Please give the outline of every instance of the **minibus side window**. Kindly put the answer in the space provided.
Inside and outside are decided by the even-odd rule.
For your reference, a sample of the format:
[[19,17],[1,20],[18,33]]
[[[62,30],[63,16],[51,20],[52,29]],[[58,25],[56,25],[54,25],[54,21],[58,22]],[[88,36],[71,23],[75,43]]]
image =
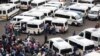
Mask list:
[[92,40],[97,41],[98,41],[98,37],[92,36]]
[[6,14],[6,11],[3,11],[3,14]]
[[85,32],[85,36],[87,39],[91,39],[91,33],[87,31]]
[[36,15],[36,19],[39,19],[38,15],[37,17]]
[[83,10],[75,9],[71,9],[69,10],[79,11],[84,13],[86,11]]
[[66,16],[68,15],[64,16],[68,19],[70,19],[70,16]]
[[66,21],[65,26],[67,26],[68,25]]
[[84,36],[84,33],[82,32],[78,35],[82,37]]
[[22,19],[18,18],[17,21],[20,21]]
[[54,42],[50,41],[50,48],[52,48],[53,43]]
[[2,11],[0,11],[0,14],[2,14]]
[[76,18],[72,16],[72,19],[76,20]]
[[6,13],[10,13],[10,9],[6,11],[8,12]]
[[16,18],[11,19],[14,21],[16,21]]
[[41,28],[45,25],[43,23],[39,25],[39,28]]

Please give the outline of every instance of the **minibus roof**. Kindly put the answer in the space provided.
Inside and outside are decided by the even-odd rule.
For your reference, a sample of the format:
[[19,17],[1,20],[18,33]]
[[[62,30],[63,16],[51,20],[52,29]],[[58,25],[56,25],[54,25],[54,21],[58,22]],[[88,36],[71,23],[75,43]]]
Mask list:
[[35,20],[34,19],[34,17],[26,17],[22,19],[21,22],[26,22]]
[[78,44],[82,46],[85,46],[94,45],[94,42],[91,40],[85,38],[78,35],[74,35],[76,36],[71,36],[67,38],[65,39],[67,39]]
[[32,0],[19,0],[22,1],[27,2]]
[[60,5],[65,2],[54,1],[50,1],[47,3],[56,4],[60,4]]
[[41,3],[47,1],[45,0],[34,0],[30,3],[38,3],[36,4]]
[[53,11],[58,9],[58,8],[50,6],[42,6],[44,5],[38,7],[40,7],[45,8],[49,10],[53,10]]
[[95,29],[94,33],[93,31],[91,35],[95,37],[96,37],[100,38],[100,28],[96,29]]
[[83,30],[84,31],[92,32],[95,31],[96,28],[88,28]]
[[56,11],[55,14],[60,14],[65,15],[76,16],[78,15],[78,13],[71,11],[59,9],[59,10]]
[[97,7],[100,7],[100,4],[96,4]]
[[56,7],[58,8],[62,5],[60,4],[58,4],[54,3],[56,4],[49,3],[45,3],[44,6]]
[[35,11],[26,11],[28,12],[24,12],[20,15],[29,16],[43,16],[45,14],[43,12]]
[[58,17],[56,19],[56,17],[51,21],[54,23],[66,23],[67,21],[67,19],[66,18],[62,18]]
[[94,4],[86,3],[77,3],[84,6],[91,7],[96,6]]
[[19,15],[12,18],[27,18],[25,19],[32,18],[36,18],[34,17],[22,16]]
[[0,4],[0,10],[7,10],[17,5],[15,4],[7,3],[9,4]]
[[39,25],[43,23],[45,21],[41,20],[33,20],[26,23],[28,24],[32,24]]
[[68,8],[73,9],[83,10],[87,10],[88,8],[88,6],[83,5],[79,3],[75,3],[77,4],[73,4],[69,6],[68,7]]
[[53,44],[56,48],[61,49],[72,48],[72,46],[64,40],[63,39],[59,37],[57,37],[49,39],[49,41],[53,41]]
[[42,20],[46,21],[44,20],[50,20],[51,21],[55,19],[52,17],[46,17]]
[[47,13],[51,12],[51,10],[47,8],[43,7],[39,7],[38,9],[37,7],[37,11],[38,11],[42,12]]
[[100,7],[95,6],[92,8],[91,9],[90,11],[100,11]]
[[85,56],[100,56],[100,50],[96,51],[94,51],[86,54]]

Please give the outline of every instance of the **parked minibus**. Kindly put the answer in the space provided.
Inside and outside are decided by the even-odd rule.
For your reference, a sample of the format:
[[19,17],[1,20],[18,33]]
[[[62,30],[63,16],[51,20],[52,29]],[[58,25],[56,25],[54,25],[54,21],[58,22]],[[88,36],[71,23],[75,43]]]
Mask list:
[[95,5],[93,4],[80,3],[76,3],[74,4],[73,4],[67,7],[69,10],[79,11],[84,13],[85,15],[86,16],[87,16],[89,9],[93,7]]
[[62,55],[67,53],[68,54],[72,54],[73,52],[73,47],[67,42],[60,37],[54,37],[56,38],[52,38],[48,40],[49,42],[49,48],[53,50],[57,53],[59,53],[59,55]]
[[71,36],[65,39],[73,46],[75,46],[80,49],[81,49],[81,50],[83,53],[90,50],[93,50],[95,46],[94,47],[94,42],[93,41],[82,37],[78,35],[74,35],[76,36]]
[[51,26],[52,25],[52,21],[56,18],[50,17],[46,17],[43,19],[45,24],[47,23]]
[[42,20],[44,20],[44,23],[48,23],[52,28],[54,26],[56,30],[57,33],[66,33],[67,32],[69,27],[68,26],[68,22],[66,18],[53,17],[46,17]]
[[95,6],[91,8],[88,13],[88,18],[91,20],[98,20],[100,16],[100,6]]
[[94,51],[86,54],[83,56],[100,56],[100,50],[96,51]]
[[66,33],[68,30],[68,20],[65,18],[54,18],[52,21],[52,25],[54,25],[56,29],[56,32],[62,33]]
[[68,19],[68,24],[72,24],[80,26],[83,25],[83,16],[77,13],[72,11],[68,11],[60,9],[55,12],[55,17],[60,17]]
[[32,8],[40,6],[46,3],[48,1],[46,0],[34,0],[31,2],[31,6],[34,7]]
[[16,6],[18,6],[16,4],[12,4],[8,3],[9,4],[0,4],[0,20],[9,20],[9,19],[17,14],[18,14],[19,10]]
[[27,26],[26,33],[30,32],[30,34],[36,34],[34,35],[38,34],[42,34],[44,30],[44,21],[42,20],[32,20],[34,21],[29,21],[27,22]]
[[94,41],[95,45],[96,46],[100,46],[100,37],[99,33],[100,35],[99,31],[100,33],[100,28],[88,28],[86,29],[85,29],[79,33],[79,36],[89,39]]
[[28,10],[32,7],[30,5],[32,0],[20,0],[20,5],[21,3],[20,8],[22,10]]

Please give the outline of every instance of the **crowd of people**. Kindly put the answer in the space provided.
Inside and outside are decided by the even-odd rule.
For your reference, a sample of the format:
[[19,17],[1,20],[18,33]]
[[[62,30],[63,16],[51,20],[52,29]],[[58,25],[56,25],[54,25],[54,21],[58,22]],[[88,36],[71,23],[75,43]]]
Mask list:
[[4,34],[3,34],[1,39],[0,40],[0,56],[57,56],[56,52],[55,52],[50,49],[49,48],[47,43],[39,44],[41,43],[29,34],[27,34],[26,38],[24,40],[18,37],[21,35],[17,33],[19,33],[19,31],[15,29],[14,28],[13,24],[7,24],[4,26],[5,30]]

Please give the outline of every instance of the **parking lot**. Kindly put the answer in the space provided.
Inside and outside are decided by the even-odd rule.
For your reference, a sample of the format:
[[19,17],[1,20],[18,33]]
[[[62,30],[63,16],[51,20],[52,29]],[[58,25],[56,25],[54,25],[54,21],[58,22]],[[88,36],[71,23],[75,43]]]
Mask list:
[[[54,6],[57,10],[55,10],[54,11],[53,10],[49,8],[49,9],[44,6],[42,7],[40,6],[40,8],[39,7],[37,8],[36,6],[35,9],[33,8],[34,6],[32,7],[33,8],[33,10],[30,9],[30,8],[29,9],[31,10],[27,13],[26,14],[24,13],[19,16],[24,17],[26,16],[26,18],[23,19],[23,18],[19,20],[20,21],[20,23],[19,22],[17,22],[17,19],[16,22],[13,23],[11,22],[11,20],[7,20],[7,21],[0,21],[0,38],[2,38],[3,41],[3,37],[2,36],[4,36],[5,37],[6,35],[5,34],[7,34],[7,37],[9,37],[9,38],[6,38],[4,39],[5,42],[7,42],[8,45],[10,45],[11,44],[12,46],[14,46],[14,44],[17,46],[25,47],[25,48],[22,49],[26,49],[24,51],[22,51],[24,55],[23,56],[25,55],[25,56],[27,56],[24,52],[28,53],[28,56],[30,56],[33,55],[34,53],[32,53],[36,51],[35,48],[33,46],[37,45],[38,47],[36,47],[37,48],[38,52],[36,52],[37,54],[42,51],[42,47],[45,49],[47,47],[48,48],[48,52],[49,52],[50,46],[52,45],[53,46],[54,45],[54,47],[51,48],[52,50],[55,46],[57,46],[56,48],[59,47],[59,44],[60,42],[59,41],[55,41],[53,42],[53,41],[51,41],[52,42],[52,44],[50,43],[50,38],[56,38],[56,37],[61,37],[62,39],[64,39],[65,43],[67,40],[69,40],[68,43],[68,45],[70,40],[65,38],[67,38],[73,35],[78,35],[80,32],[83,31],[84,29],[86,29],[86,28],[95,28],[95,27],[97,23],[100,23],[100,19],[95,21],[89,20],[89,18],[88,17],[84,18],[85,16],[89,16],[87,15],[87,12],[89,8],[92,8],[92,6],[88,6],[88,5],[86,7],[84,6],[83,11],[82,10],[80,10],[80,8],[82,8],[82,6],[80,6],[79,5],[77,6],[78,9],[78,6],[81,7],[79,8],[80,11],[83,12],[81,13],[79,11],[77,12],[77,9],[76,12],[74,11],[74,13],[71,14],[71,12],[73,12],[73,11],[70,10],[70,11],[67,10],[66,8],[67,8],[68,5],[70,5],[70,1],[68,0],[67,3],[65,4],[66,6],[63,7],[62,4],[60,4],[62,6],[62,8],[60,8],[59,4],[57,4],[57,6],[54,5],[51,5]],[[52,17],[53,18],[53,20],[51,20],[51,25],[49,25],[50,27],[48,31],[51,30],[52,27],[51,25],[55,26],[56,25],[56,28],[55,29],[58,29],[58,32],[61,32],[61,33],[57,33],[57,34],[49,34],[46,32],[46,30],[45,30],[46,20],[44,20],[46,17],[48,17],[48,15],[50,16],[49,19],[51,19],[50,17]],[[87,47],[87,46],[84,47],[86,41],[83,41],[82,49],[80,47],[77,46],[77,43],[76,46],[73,45],[70,43],[72,45],[71,47],[72,47],[73,50],[74,49],[77,48],[77,50],[75,52],[73,52],[71,54],[69,52],[68,55],[75,55],[73,53],[77,52],[78,49],[80,49],[82,50]],[[75,22],[77,22],[76,25],[78,25],[78,26],[75,26],[75,25],[67,25],[67,23],[69,24],[69,22],[66,20],[67,21],[67,23],[64,21],[65,23],[60,24],[61,23],[61,19],[66,19],[68,17],[68,20],[71,21],[71,20],[69,20],[69,19],[72,19],[73,22],[71,23],[72,24],[74,23],[75,24]],[[46,43],[45,43],[46,37],[45,34],[42,34],[40,35],[39,33],[40,33],[41,30],[43,32],[45,33],[46,32],[47,33],[47,40],[49,40],[49,46],[47,46],[45,47]],[[37,29],[35,29],[35,27],[33,26],[32,25],[34,25],[35,20],[38,21],[40,20],[40,23],[41,21],[43,22],[41,23],[40,25],[37,26],[36,24],[36,27]],[[20,30],[17,32],[18,33],[18,32],[25,32],[25,33],[21,33],[21,35],[19,34],[18,36],[15,36],[16,34],[15,34],[15,30]],[[23,25],[22,24],[23,22],[26,23],[27,26],[26,27],[26,30],[22,30],[23,28],[22,28]],[[61,31],[63,27],[64,30],[65,31],[65,28],[67,28],[68,27],[68,31],[66,32],[67,33],[61,34],[63,32]],[[15,28],[15,30],[14,29],[12,26],[16,26],[17,25],[17,23],[19,23],[19,25],[18,26],[21,26],[18,28],[17,29]],[[36,39],[33,41],[33,39],[30,39],[30,36],[28,36],[30,34],[30,31],[32,34],[31,35],[34,38]],[[93,49],[91,48],[90,51],[95,50],[95,47],[96,47],[94,43],[95,41],[93,43]],[[8,33],[6,33],[5,29],[6,29],[6,26],[9,26],[8,28],[9,31]],[[88,54],[84,52],[88,52],[87,50],[82,51],[81,56],[82,54]],[[33,21],[30,20],[26,20],[26,18],[29,18],[29,17],[32,18]],[[90,32],[91,33],[91,36],[88,36],[92,38],[93,37],[92,34],[93,33],[91,29],[91,32]],[[57,25],[57,23],[56,24],[53,24],[53,22],[57,21],[58,22],[58,25]],[[38,17],[39,16],[39,12],[41,16],[43,14],[44,17],[42,18],[42,16]],[[76,15],[76,17],[72,16],[69,15],[69,14],[71,14],[72,15],[73,14],[73,15]],[[60,19],[60,21],[55,20],[55,18],[57,19],[58,18]],[[11,38],[12,42],[10,43],[9,38]],[[82,43],[81,43],[82,39],[80,39],[80,42],[81,44],[79,44],[81,46]],[[30,23],[31,27],[29,28],[28,24],[29,25],[29,23]],[[99,41],[97,41],[98,43],[97,43],[99,48]],[[20,11],[20,13],[25,12],[25,11]],[[66,53],[63,53],[64,56],[66,56]],[[56,16],[56,13],[58,11],[58,15]],[[79,21],[77,19],[82,19],[82,20]],[[8,42],[7,41],[5,41],[5,39],[8,39]],[[4,43],[3,43],[3,46],[5,50]],[[85,11],[84,8],[88,8]],[[56,55],[56,49],[54,50]],[[35,35],[36,33],[39,34],[39,35]],[[59,14],[59,12],[61,12],[61,15]],[[70,12],[69,14],[67,14],[67,12]],[[59,15],[62,16],[62,18],[61,17],[59,17]],[[11,26],[10,25],[9,23],[12,23]],[[59,26],[59,29],[57,28],[57,26]],[[84,36],[82,36],[83,37],[85,36],[86,37],[84,32]],[[92,44],[90,43],[90,46],[92,46]],[[29,48],[28,51],[26,51],[27,50],[27,48]],[[31,48],[34,48],[32,51]],[[49,56],[46,52],[44,54],[46,53],[47,54],[47,56]],[[52,11],[52,13],[48,11]],[[24,9],[27,9],[28,7],[27,8],[24,8]],[[19,45],[22,44],[23,46]],[[50,15],[49,15],[49,13],[51,13]],[[9,24],[9,25],[6,25],[6,24]],[[48,26],[46,26],[46,29]],[[84,39],[89,40],[85,38]],[[92,40],[89,41],[92,42]],[[16,47],[16,50],[17,50],[17,47]],[[59,53],[59,55],[62,53]],[[35,11],[37,10],[38,12]],[[56,30],[54,31],[57,32]],[[16,38],[15,40],[14,37]],[[39,48],[41,49],[40,51]],[[93,6],[95,5],[93,4]],[[43,11],[42,9],[44,9]],[[44,11],[45,9],[46,11]],[[34,11],[35,13],[33,13]],[[62,13],[63,11],[64,13]],[[30,13],[29,15],[28,13]],[[76,14],[74,14],[75,12]],[[98,17],[96,19],[98,19]],[[35,19],[34,21],[33,19]],[[41,19],[43,19],[42,21]],[[83,19],[85,19],[84,21]],[[21,22],[20,20],[22,20]],[[54,19],[55,21],[53,21]],[[85,22],[83,23],[83,21]],[[81,23],[83,24],[81,25]],[[43,31],[41,29],[43,29]],[[97,37],[99,39],[99,37]],[[23,42],[22,40],[24,40]],[[15,43],[13,44],[13,42]],[[24,45],[22,43],[24,43]],[[28,44],[30,45],[28,46]],[[56,44],[58,44],[58,46]],[[10,47],[8,47],[9,49]],[[59,50],[58,52],[60,52]],[[81,51],[79,51],[80,53]],[[51,3],[54,4],[54,3]],[[22,9],[23,9],[23,6]],[[25,22],[24,19],[25,19]],[[29,22],[32,22],[32,23]],[[43,23],[43,26],[42,23]],[[41,25],[42,25],[42,28]],[[21,39],[18,38],[21,38]],[[77,42],[76,40],[75,41]],[[9,52],[10,55],[10,52]],[[41,9],[41,8],[43,8]],[[41,14],[41,13],[43,13]],[[33,15],[34,14],[34,16]],[[84,16],[83,15],[84,14]],[[66,15],[68,15],[66,16]],[[80,16],[78,17],[78,16]],[[35,17],[33,18],[33,17]],[[64,18],[64,17],[66,17]],[[37,20],[37,19],[39,19]],[[74,19],[74,21],[73,20]],[[82,22],[80,23],[80,22]],[[31,24],[33,24],[31,25]],[[33,27],[33,29],[32,28]],[[21,39],[23,39],[21,40]],[[58,40],[60,40],[58,39]],[[66,39],[66,41],[65,40]],[[54,42],[56,42],[54,43]],[[19,43],[17,44],[17,43]],[[62,43],[62,44],[64,44]],[[25,44],[27,44],[25,45]],[[7,46],[5,45],[5,46]],[[60,46],[62,46],[60,45]],[[19,47],[19,48],[21,48]],[[26,48],[26,47],[28,47]],[[32,47],[30,48],[30,47]],[[72,50],[72,51],[74,51]],[[32,54],[30,55],[30,54]],[[49,4],[49,3],[48,3]],[[77,4],[76,4],[77,5]],[[47,6],[48,7],[48,6]],[[15,7],[16,8],[16,7]],[[53,7],[52,7],[53,8]],[[65,8],[66,7],[66,8]],[[71,8],[71,7],[70,7]],[[72,7],[73,8],[73,7]],[[76,8],[76,7],[75,7]],[[60,8],[60,9],[59,8]],[[50,9],[50,10],[49,9]],[[32,12],[32,13],[31,12]],[[79,13],[78,12],[79,12]],[[85,12],[86,12],[86,13]],[[89,13],[89,12],[88,12]],[[33,14],[32,13],[33,13]],[[55,13],[55,14],[54,13]],[[80,13],[80,14],[79,13]],[[83,14],[82,13],[83,13]],[[24,14],[25,14],[25,15]],[[82,14],[82,15],[81,15]],[[62,15],[63,15],[63,16]],[[30,17],[31,16],[31,17]],[[55,17],[54,17],[55,16]],[[68,17],[69,16],[69,17]],[[100,18],[100,17],[99,17]],[[7,18],[8,19],[8,18]],[[13,18],[14,19],[14,18]],[[18,19],[19,19],[19,18]],[[76,20],[76,21],[75,21]],[[17,23],[16,22],[17,22]],[[37,22],[36,23],[37,23]],[[59,23],[60,22],[60,23]],[[45,24],[44,24],[45,23]],[[79,24],[79,25],[78,24]],[[6,26],[5,25],[6,25]],[[11,28],[10,27],[11,27]],[[11,28],[12,28],[12,29]],[[10,30],[9,29],[10,29]],[[35,29],[35,30],[34,29]],[[20,31],[21,30],[21,31]],[[94,31],[94,30],[93,30]],[[98,31],[99,32],[99,31]],[[97,33],[97,32],[96,32]],[[28,33],[29,33],[29,34]],[[34,35],[33,35],[34,34]],[[87,34],[88,35],[88,34]],[[4,35],[5,35],[5,36]],[[97,36],[97,35],[96,35]],[[81,37],[81,36],[80,37]],[[91,37],[92,36],[92,37]],[[77,38],[77,37],[76,38]],[[73,38],[72,38],[73,39]],[[14,40],[13,39],[14,39]],[[17,39],[18,39],[18,40]],[[79,40],[79,39],[78,39]],[[35,41],[36,40],[36,41]],[[21,41],[22,41],[22,42]],[[25,42],[25,43],[24,43]],[[27,43],[26,43],[27,42]],[[34,43],[33,43],[34,42]],[[57,43],[58,42],[58,43]],[[55,43],[56,43],[56,44]],[[40,44],[40,45],[39,45]],[[47,45],[48,45],[48,44]],[[67,44],[66,44],[67,45]],[[87,44],[88,45],[88,44]],[[64,47],[63,47],[64,48]],[[77,47],[78,47],[78,48]],[[58,48],[59,49],[59,48]],[[18,49],[19,50],[19,49]],[[8,50],[7,50],[8,51]],[[61,50],[62,51],[62,50]],[[16,53],[17,53],[17,52]],[[29,52],[29,53],[28,52]],[[7,54],[7,53],[6,54]],[[20,55],[20,54],[19,54]],[[55,56],[55,55],[54,56]]]

